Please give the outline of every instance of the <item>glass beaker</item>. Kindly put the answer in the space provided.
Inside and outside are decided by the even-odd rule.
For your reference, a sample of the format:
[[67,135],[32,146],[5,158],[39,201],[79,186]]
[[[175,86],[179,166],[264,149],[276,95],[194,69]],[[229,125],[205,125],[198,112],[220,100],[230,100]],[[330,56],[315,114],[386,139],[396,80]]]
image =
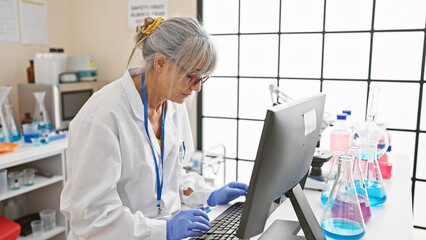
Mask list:
[[338,176],[335,182],[324,210],[320,225],[326,237],[334,239],[361,239],[365,234],[365,226],[352,174],[353,162],[353,156],[345,154],[339,156],[338,171]]
[[361,151],[361,155],[362,157],[360,162],[360,166],[361,170],[364,180],[371,206],[381,206],[385,202],[387,197],[385,191],[383,181],[378,162],[377,157],[377,142],[368,142],[362,144]]
[[34,117],[33,121],[37,123],[39,131],[40,130],[52,129],[51,128],[51,122],[47,111],[44,104],[45,92],[34,92],[33,94],[36,100],[35,108],[33,116],[35,116]]
[[337,177],[338,173],[338,157],[343,154],[345,153],[340,151],[335,151],[333,154],[333,158],[329,161],[326,167],[328,171],[328,172],[326,176],[326,184],[321,194],[321,201],[324,206],[326,204],[333,186],[334,182]]
[[21,133],[19,128],[15,120],[14,115],[14,106],[11,104],[5,104],[5,115],[6,125],[9,132],[9,142],[15,142],[20,140],[21,138]]
[[365,223],[366,222],[370,219],[371,215],[371,208],[366,188],[363,176],[361,170],[360,166],[360,162],[361,152],[359,147],[357,146],[348,146],[347,154],[352,156],[354,157],[353,166],[353,177],[361,209],[364,219]]
[[9,142],[10,137],[9,136],[9,131],[7,127],[6,120],[3,110],[3,106],[7,99],[11,90],[12,90],[12,87],[6,86],[0,86],[0,142]]

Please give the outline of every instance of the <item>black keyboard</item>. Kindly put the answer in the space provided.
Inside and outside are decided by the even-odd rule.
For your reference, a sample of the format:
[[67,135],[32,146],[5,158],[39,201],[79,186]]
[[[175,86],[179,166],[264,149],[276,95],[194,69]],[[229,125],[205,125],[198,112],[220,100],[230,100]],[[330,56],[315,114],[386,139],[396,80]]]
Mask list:
[[217,240],[240,239],[235,236],[236,232],[238,228],[240,219],[242,212],[243,206],[243,202],[237,202],[229,207],[222,213],[211,222],[210,223],[210,227],[209,231],[205,232],[201,236],[190,238],[194,240],[196,239],[209,240]]

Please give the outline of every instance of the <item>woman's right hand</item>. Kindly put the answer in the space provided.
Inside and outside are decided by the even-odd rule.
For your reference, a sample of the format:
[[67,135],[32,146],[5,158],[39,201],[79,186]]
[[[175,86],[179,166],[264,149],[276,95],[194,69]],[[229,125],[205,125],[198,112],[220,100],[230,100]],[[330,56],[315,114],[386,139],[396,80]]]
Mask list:
[[202,231],[209,231],[209,219],[207,215],[203,210],[203,208],[192,208],[194,209],[183,210],[173,217],[167,221],[167,240],[171,240],[182,239],[189,237],[200,236],[202,233]]

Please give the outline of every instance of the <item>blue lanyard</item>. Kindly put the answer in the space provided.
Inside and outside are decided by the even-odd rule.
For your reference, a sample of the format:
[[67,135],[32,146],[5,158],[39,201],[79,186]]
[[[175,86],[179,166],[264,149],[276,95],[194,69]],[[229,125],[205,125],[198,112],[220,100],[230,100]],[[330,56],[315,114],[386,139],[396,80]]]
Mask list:
[[146,132],[152,149],[152,153],[153,153],[156,172],[157,190],[157,204],[158,212],[159,216],[161,214],[161,210],[160,206],[163,184],[163,174],[164,176],[163,169],[164,147],[164,116],[165,102],[163,102],[162,114],[161,135],[161,166],[162,170],[161,179],[161,183],[160,180],[159,173],[159,169],[157,161],[156,156],[149,133],[148,128],[148,124],[149,120],[148,117],[147,102],[145,84],[145,74],[143,73],[141,77],[142,81],[142,86],[141,87],[143,100],[144,110],[144,123]]

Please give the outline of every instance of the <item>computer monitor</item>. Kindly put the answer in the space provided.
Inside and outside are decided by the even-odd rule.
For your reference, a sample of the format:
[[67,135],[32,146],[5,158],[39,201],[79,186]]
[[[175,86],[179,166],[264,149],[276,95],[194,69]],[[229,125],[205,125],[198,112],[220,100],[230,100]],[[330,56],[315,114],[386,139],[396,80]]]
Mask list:
[[[301,226],[307,239],[326,239],[313,213],[299,184],[309,170],[317,142],[324,114],[325,94],[321,93],[313,96],[272,107],[267,112],[251,178],[238,229],[236,236],[241,239],[246,239],[257,235],[263,232],[266,221],[270,213],[271,204],[284,195],[290,199],[299,221],[295,223],[289,223],[293,229]],[[294,231],[289,231],[289,237],[279,235],[283,238],[267,238],[270,239],[291,239]]]

